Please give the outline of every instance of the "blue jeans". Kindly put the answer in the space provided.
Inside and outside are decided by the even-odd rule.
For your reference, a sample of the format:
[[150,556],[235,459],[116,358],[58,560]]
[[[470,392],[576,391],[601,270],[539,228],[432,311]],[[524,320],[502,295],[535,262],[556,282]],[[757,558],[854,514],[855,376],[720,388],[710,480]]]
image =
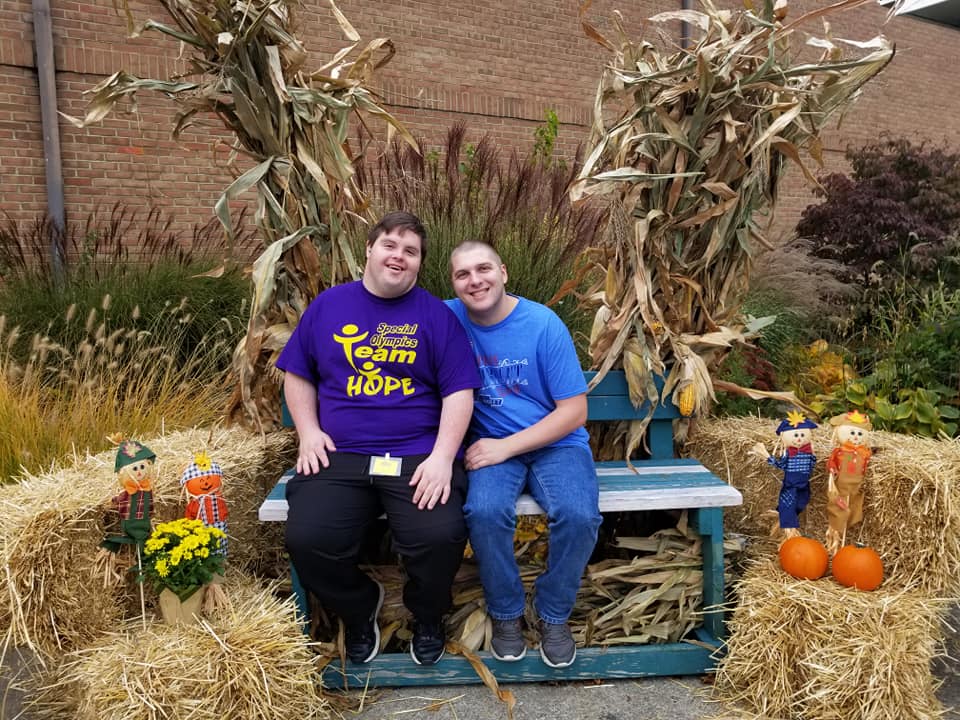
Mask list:
[[598,529],[602,520],[598,507],[598,485],[591,451],[584,447],[559,447],[536,450],[512,458],[500,464],[469,472],[467,500],[464,509],[472,547],[476,557],[489,615],[498,621],[519,618],[524,614],[525,595],[514,553],[513,541],[516,523],[515,502],[525,488],[548,514],[549,548],[546,571],[536,580],[534,606],[539,617],[549,623],[565,623],[572,612],[584,570],[596,543]]

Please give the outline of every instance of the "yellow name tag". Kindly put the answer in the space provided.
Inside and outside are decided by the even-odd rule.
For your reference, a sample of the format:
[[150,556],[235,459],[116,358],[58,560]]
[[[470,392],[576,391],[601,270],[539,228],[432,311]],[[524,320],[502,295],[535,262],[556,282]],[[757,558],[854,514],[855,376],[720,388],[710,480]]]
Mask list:
[[369,475],[399,477],[401,474],[402,458],[392,457],[388,453],[384,456],[371,456]]

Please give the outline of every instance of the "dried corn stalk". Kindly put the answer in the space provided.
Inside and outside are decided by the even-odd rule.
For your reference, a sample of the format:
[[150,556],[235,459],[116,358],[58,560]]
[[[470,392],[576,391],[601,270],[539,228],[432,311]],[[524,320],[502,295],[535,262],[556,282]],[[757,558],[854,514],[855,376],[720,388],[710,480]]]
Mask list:
[[[890,61],[894,48],[881,36],[866,44],[831,39],[828,34],[807,43],[824,51],[818,61],[797,60],[796,27],[801,22],[866,1],[843,0],[787,23],[785,2],[764,1],[762,10],[719,11],[710,0],[701,0],[702,11],[665,12],[650,18],[651,24],[684,20],[700,30],[700,40],[693,48],[666,55],[648,41],[630,41],[616,12],[612,21],[617,40],[609,40],[584,21],[586,32],[613,53],[598,87],[588,157],[570,195],[574,201],[598,195],[610,203],[609,241],[586,257],[589,265],[603,270],[604,276],[590,296],[597,308],[589,349],[598,380],[612,367],[624,367],[634,402],[660,401],[652,376],[667,376],[662,395],[692,386],[694,411],[703,410],[714,396],[711,374],[729,347],[754,331],[738,319],[738,306],[747,285],[751,252],[759,246],[769,247],[755,218],[758,211],[771,210],[786,160],[797,162],[810,183],[817,182],[801,158],[802,151],[820,163],[820,132],[832,114],[848,105],[860,88]],[[630,432],[628,455],[642,440],[645,424]],[[860,57],[844,58],[841,43],[855,47]]]
[[228,205],[252,188],[258,193],[256,222],[267,247],[253,265],[253,298],[247,334],[236,351],[234,369],[238,383],[228,408],[229,416],[265,430],[280,424],[279,396],[272,363],[307,305],[323,288],[358,276],[359,271],[342,226],[348,215],[362,216],[368,207],[354,180],[353,158],[347,145],[350,114],[361,112],[382,118],[394,132],[415,147],[413,137],[377,103],[367,86],[374,71],[395,54],[390,39],[374,39],[354,55],[361,41],[358,33],[331,0],[331,11],[350,44],[336,53],[327,64],[311,72],[304,68],[308,52],[294,35],[293,0],[159,0],[173,22],[172,26],[149,20],[136,29],[125,0],[130,34],[137,37],[144,30],[156,30],[180,41],[189,68],[183,76],[168,80],[140,79],[120,70],[95,87],[84,119],[71,119],[78,127],[101,120],[123,99],[133,100],[138,90],[158,91],[172,99],[178,110],[173,131],[175,139],[199,117],[214,115],[233,136],[231,164],[238,176],[218,199],[215,209],[228,234],[234,233]]

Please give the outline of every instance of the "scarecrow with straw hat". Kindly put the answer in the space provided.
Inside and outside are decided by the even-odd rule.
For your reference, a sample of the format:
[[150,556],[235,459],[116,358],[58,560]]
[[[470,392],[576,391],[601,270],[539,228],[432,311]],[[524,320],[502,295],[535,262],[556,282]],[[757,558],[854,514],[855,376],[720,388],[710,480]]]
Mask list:
[[[119,443],[115,463],[115,471],[123,491],[111,499],[110,504],[119,519],[118,527],[103,539],[97,563],[104,572],[104,587],[121,583],[124,575],[118,570],[118,554],[123,547],[131,546],[135,547],[137,560],[136,569],[142,571],[141,558],[145,542],[151,532],[151,519],[153,511],[153,482],[155,478],[155,453],[142,443],[131,439],[123,440],[114,435],[111,440]],[[141,615],[145,618],[143,589],[140,585]]]
[[826,532],[825,545],[832,556],[846,541],[846,530],[862,521],[863,498],[862,485],[872,452],[865,444],[872,427],[869,416],[855,410],[832,417],[829,422],[834,429],[833,438],[836,446],[827,460],[828,477],[827,500],[828,528]]
[[773,529],[773,535],[782,531],[785,540],[800,535],[799,524],[799,514],[804,511],[810,501],[810,478],[816,463],[811,444],[812,430],[818,426],[797,411],[791,411],[775,430],[778,437],[778,446],[784,451],[776,456],[770,454],[762,443],[757,443],[752,450],[753,454],[765,459],[767,463],[783,471],[784,475],[777,505],[778,522]]
[[153,509],[152,485],[155,475],[155,465],[156,455],[148,447],[135,440],[125,440],[120,443],[115,460],[115,471],[124,491],[113,497],[110,503],[119,516],[119,531],[108,534],[102,542],[101,547],[113,553],[119,552],[121,548],[127,545],[134,545],[142,549],[145,542],[151,531],[151,520]]

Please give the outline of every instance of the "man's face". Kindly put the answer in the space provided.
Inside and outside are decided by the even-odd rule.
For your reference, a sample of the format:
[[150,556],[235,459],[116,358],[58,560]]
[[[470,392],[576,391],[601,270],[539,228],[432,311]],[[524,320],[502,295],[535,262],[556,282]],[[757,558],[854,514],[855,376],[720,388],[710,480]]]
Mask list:
[[505,266],[499,263],[491,250],[479,246],[455,253],[451,259],[452,285],[457,296],[464,304],[472,318],[495,319],[506,297],[505,288],[507,273]]
[[370,292],[379,297],[388,298],[398,297],[409,291],[416,283],[421,261],[421,240],[417,234],[409,230],[396,229],[380,235],[374,243],[368,245],[366,252],[367,259],[363,276],[364,285]]

